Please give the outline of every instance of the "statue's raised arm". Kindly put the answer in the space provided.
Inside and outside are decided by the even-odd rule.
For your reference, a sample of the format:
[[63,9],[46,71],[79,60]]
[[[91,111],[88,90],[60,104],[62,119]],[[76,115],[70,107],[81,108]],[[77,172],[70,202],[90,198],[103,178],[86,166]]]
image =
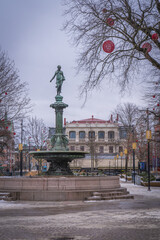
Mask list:
[[50,81],[51,83],[52,81],[56,76],[56,81],[57,95],[60,95],[63,82],[65,79],[65,78],[62,71],[61,72],[61,67],[59,64],[57,67],[58,70],[56,71],[54,75]]

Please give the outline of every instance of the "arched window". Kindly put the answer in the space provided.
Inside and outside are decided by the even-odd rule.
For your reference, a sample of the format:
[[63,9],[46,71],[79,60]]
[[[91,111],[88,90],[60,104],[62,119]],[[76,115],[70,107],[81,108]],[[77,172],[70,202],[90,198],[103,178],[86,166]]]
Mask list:
[[76,137],[76,132],[74,131],[70,131],[69,134],[69,138],[71,139],[75,139]]
[[80,131],[79,134],[79,139],[85,139],[85,131]]
[[115,131],[109,131],[108,134],[108,139],[114,139],[115,136],[113,135],[115,135],[114,132]]
[[105,132],[103,131],[99,131],[98,134],[98,139],[104,139],[105,135]]
[[95,132],[93,131],[89,131],[89,136],[88,134],[89,139],[91,139],[95,138]]

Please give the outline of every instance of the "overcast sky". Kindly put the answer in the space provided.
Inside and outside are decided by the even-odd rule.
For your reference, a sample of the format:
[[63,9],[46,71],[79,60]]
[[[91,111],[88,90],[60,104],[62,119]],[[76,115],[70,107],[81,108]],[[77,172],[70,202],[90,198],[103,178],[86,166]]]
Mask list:
[[61,65],[66,80],[63,85],[62,91],[63,101],[70,106],[64,110],[64,116],[69,121],[90,118],[93,114],[95,118],[106,119],[108,120],[111,112],[118,104],[125,102],[131,102],[140,105],[144,104],[141,100],[142,95],[140,86],[132,86],[132,91],[128,92],[123,97],[119,94],[119,90],[114,83],[109,85],[104,81],[100,89],[92,92],[83,108],[82,107],[84,100],[79,98],[79,87],[82,83],[84,79],[84,74],[79,74],[77,77],[75,69],[78,50],[70,44],[69,39],[65,32],[61,30],[63,24],[65,20],[63,14],[64,9],[61,4],[61,0],[0,0],[0,45],[3,50],[7,52],[11,60],[14,60],[16,68],[18,69],[21,80],[27,82],[29,85],[29,91],[30,97],[34,106],[32,115],[43,119],[48,126],[54,126],[55,120],[54,110],[49,107],[51,103],[55,102],[56,89],[55,86],[55,81],[49,82],[57,69],[57,65]]

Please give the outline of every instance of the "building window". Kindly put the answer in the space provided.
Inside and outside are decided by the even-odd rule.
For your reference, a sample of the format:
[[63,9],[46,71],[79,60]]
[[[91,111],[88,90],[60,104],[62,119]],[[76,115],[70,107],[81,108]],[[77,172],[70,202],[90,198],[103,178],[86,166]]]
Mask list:
[[72,151],[75,151],[75,146],[70,146],[70,150]]
[[113,153],[113,146],[109,146],[109,153]]
[[80,151],[84,151],[84,146],[80,146]]
[[99,146],[99,153],[104,153],[104,146]]
[[89,131],[89,136],[88,134],[89,139],[91,139],[95,138],[95,132],[93,131]]
[[108,134],[108,139],[114,139],[114,131],[109,131]]
[[123,152],[123,147],[121,146],[119,146],[119,153],[122,152]]
[[85,131],[80,131],[79,134],[79,138],[81,139],[85,139]]
[[119,133],[120,137],[120,139],[126,139],[127,137],[127,131],[124,129],[120,129]]
[[105,135],[105,132],[103,131],[99,131],[98,134],[98,138],[100,139],[104,139]]
[[69,138],[71,139],[75,139],[76,137],[76,132],[74,131],[70,131],[69,134]]

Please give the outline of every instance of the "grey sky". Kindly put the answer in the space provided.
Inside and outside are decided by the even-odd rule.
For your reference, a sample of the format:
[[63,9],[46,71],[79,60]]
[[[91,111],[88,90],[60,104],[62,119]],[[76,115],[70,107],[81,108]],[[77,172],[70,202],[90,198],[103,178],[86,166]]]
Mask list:
[[9,57],[15,61],[15,66],[19,71],[19,75],[22,81],[28,82],[30,91],[29,90],[30,96],[34,105],[34,110],[32,115],[43,119],[48,126],[54,126],[54,111],[48,106],[56,100],[54,98],[56,94],[55,81],[51,83],[49,82],[60,63],[66,79],[63,85],[62,92],[64,102],[69,104],[69,108],[65,109],[64,114],[68,121],[76,120],[91,117],[92,114],[97,118],[108,119],[111,111],[115,108],[117,104],[127,101],[129,101],[140,105],[141,92],[140,94],[139,86],[132,86],[132,93],[126,94],[124,98],[119,95],[119,90],[114,83],[111,83],[109,87],[104,81],[100,90],[94,90],[88,99],[84,107],[81,109],[84,99],[79,99],[79,92],[78,88],[83,82],[85,75],[82,74],[77,76],[74,68],[76,65],[76,54],[79,50],[72,47],[65,32],[61,31],[62,25],[64,21],[63,12],[63,8],[61,4],[61,0],[0,0],[0,31],[1,35],[0,40],[1,49],[7,52]]

